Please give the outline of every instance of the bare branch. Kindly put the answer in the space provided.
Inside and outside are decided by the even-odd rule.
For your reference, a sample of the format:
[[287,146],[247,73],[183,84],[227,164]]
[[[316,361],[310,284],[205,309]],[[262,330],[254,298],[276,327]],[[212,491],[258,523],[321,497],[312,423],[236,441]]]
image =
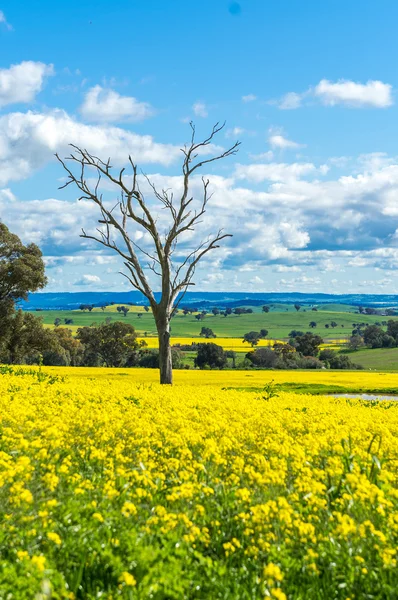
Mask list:
[[[72,144],[72,152],[65,160],[56,155],[67,176],[66,181],[59,188],[64,189],[74,183],[79,192],[79,200],[87,200],[97,205],[100,213],[98,221],[99,225],[94,233],[82,231],[81,237],[94,241],[116,252],[122,259],[128,273],[121,273],[130,283],[133,288],[139,291],[150,301],[159,336],[161,383],[171,383],[171,366],[169,322],[190,286],[194,285],[193,279],[197,265],[206,254],[219,247],[221,241],[231,236],[220,231],[215,235],[202,242],[193,250],[189,252],[178,265],[173,264],[171,258],[183,234],[188,231],[193,231],[202,220],[212,196],[209,190],[209,180],[202,177],[202,191],[197,199],[190,189],[193,174],[203,166],[236,154],[239,147],[240,141],[207,158],[199,158],[213,149],[212,143],[216,135],[224,128],[225,124],[216,123],[207,137],[197,143],[195,125],[191,123],[191,143],[182,149],[183,156],[182,173],[182,192],[177,200],[170,189],[159,189],[146,174],[141,173],[156,201],[170,214],[171,226],[163,239],[157,227],[157,218],[147,203],[139,185],[138,170],[131,156],[127,159],[133,175],[126,176],[125,166],[119,170],[113,169],[110,158],[105,161],[84,149]],[[129,227],[132,223],[148,234],[154,249],[143,247],[133,240],[129,232]],[[104,202],[101,190],[103,180],[111,182],[119,194],[117,202],[110,207]],[[145,267],[161,279],[161,297],[157,303],[143,264],[143,256],[150,260]],[[86,174],[95,170],[96,178],[92,186]]]

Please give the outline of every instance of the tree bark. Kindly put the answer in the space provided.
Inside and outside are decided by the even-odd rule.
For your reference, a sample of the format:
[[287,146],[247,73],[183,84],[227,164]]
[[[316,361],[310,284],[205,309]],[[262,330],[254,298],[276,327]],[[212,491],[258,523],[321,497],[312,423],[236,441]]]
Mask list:
[[160,384],[173,384],[172,365],[172,358],[170,340],[170,327],[169,320],[162,320],[157,322],[158,337],[159,343],[159,357],[160,379]]

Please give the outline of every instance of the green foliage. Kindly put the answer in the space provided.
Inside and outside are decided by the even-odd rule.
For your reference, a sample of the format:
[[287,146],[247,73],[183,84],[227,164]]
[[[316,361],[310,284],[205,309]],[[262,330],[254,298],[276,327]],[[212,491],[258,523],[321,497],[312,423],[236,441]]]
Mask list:
[[316,357],[319,351],[319,346],[322,344],[323,340],[320,336],[310,333],[306,333],[295,337],[294,344],[298,352],[305,356],[309,356]]
[[34,244],[24,245],[18,237],[10,232],[6,225],[0,222],[0,317],[5,317],[3,316],[13,309],[15,302],[21,299],[27,299],[28,293],[43,288],[47,282],[44,271],[45,268],[40,249]]
[[128,323],[116,321],[108,324],[103,323],[98,326],[79,328],[77,334],[77,338],[84,346],[84,354],[83,361],[87,364],[104,364],[109,367],[120,367],[125,365],[128,361],[132,354],[140,348],[134,327]]
[[207,367],[210,368],[221,368],[225,367],[227,362],[227,358],[225,353],[222,347],[216,344],[212,343],[207,343],[205,344],[199,344],[198,349],[197,355],[195,359],[195,365],[202,369]]

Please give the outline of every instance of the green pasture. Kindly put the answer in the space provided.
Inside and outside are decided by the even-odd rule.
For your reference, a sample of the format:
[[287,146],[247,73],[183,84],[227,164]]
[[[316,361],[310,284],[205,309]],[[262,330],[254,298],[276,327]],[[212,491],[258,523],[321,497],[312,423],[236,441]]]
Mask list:
[[[245,333],[253,330],[268,329],[268,337],[278,339],[287,339],[291,330],[311,331],[319,335],[326,340],[333,340],[346,338],[350,336],[355,322],[363,322],[369,324],[389,319],[386,317],[361,315],[346,311],[353,308],[342,305],[325,305],[326,310],[311,311],[311,307],[302,307],[298,312],[290,304],[285,311],[285,305],[272,305],[271,311],[267,313],[261,312],[261,307],[253,307],[254,312],[250,314],[226,316],[207,314],[203,321],[198,321],[194,315],[184,315],[181,311],[173,318],[171,328],[173,337],[198,337],[202,326],[210,327],[218,337],[241,337]],[[152,313],[137,312],[136,307],[132,307],[126,317],[116,312],[114,306],[104,311],[97,310],[83,312],[79,310],[67,311],[41,311],[37,314],[42,317],[45,324],[53,325],[56,318],[60,318],[62,326],[65,319],[73,319],[73,328],[98,324],[109,318],[124,321],[133,325],[139,335],[143,336],[146,332],[149,337],[157,334]],[[314,328],[310,328],[309,323],[314,320],[318,325]],[[332,320],[338,324],[334,329],[330,325]],[[324,327],[328,324],[329,328]]]

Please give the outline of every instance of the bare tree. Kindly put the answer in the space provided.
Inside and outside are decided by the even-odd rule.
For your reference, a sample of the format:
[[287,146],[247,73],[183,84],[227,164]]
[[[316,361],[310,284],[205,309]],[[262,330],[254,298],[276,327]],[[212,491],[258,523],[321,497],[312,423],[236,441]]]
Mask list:
[[[155,198],[168,213],[166,233],[161,233],[156,217],[150,209],[140,188],[137,173],[137,166],[129,155],[132,176],[125,177],[125,167],[116,173],[109,159],[105,162],[87,151],[72,144],[73,151],[69,157],[62,159],[56,154],[57,158],[68,174],[67,182],[59,189],[75,184],[81,193],[80,199],[90,200],[98,206],[101,215],[95,235],[82,230],[81,237],[93,240],[115,251],[122,257],[127,273],[122,273],[134,288],[138,290],[148,299],[155,319],[159,341],[160,384],[172,384],[172,365],[170,339],[170,320],[190,285],[194,285],[193,278],[198,263],[207,253],[219,247],[221,240],[231,236],[221,230],[200,243],[180,261],[173,261],[173,254],[183,233],[194,230],[203,217],[212,194],[209,193],[209,180],[202,177],[202,191],[198,209],[193,209],[194,196],[190,192],[191,177],[200,167],[235,154],[241,142],[237,142],[227,149],[206,159],[201,158],[206,150],[211,151],[213,138],[224,128],[225,124],[216,123],[206,139],[196,142],[195,127],[191,122],[191,141],[182,150],[184,157],[182,165],[182,192],[177,201],[170,189],[158,189],[144,173],[143,175]],[[118,189],[120,195],[112,209],[105,205],[100,188],[102,178],[112,182]],[[152,252],[138,246],[129,233],[129,224],[137,225],[149,234],[153,247]],[[161,294],[158,302],[144,269],[143,259],[151,261],[146,265],[161,279]],[[97,175],[96,183],[91,185],[86,173],[93,168]]]

